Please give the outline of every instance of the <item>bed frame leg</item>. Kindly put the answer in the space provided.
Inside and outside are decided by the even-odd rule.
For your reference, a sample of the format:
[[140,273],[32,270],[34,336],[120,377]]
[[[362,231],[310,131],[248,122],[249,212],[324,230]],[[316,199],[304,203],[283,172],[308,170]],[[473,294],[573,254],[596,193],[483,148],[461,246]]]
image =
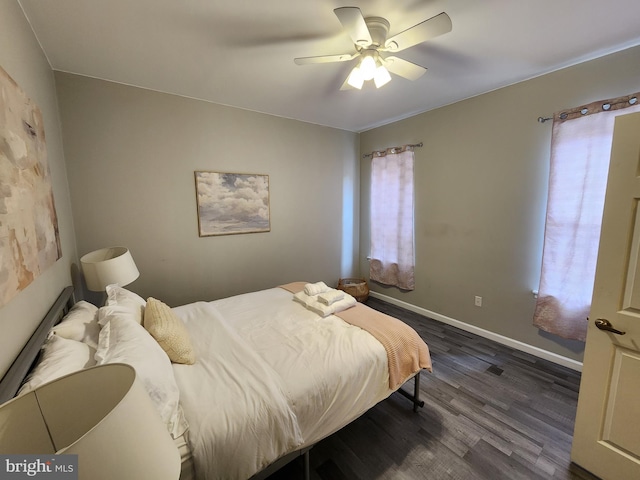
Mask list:
[[424,407],[424,401],[420,401],[420,371],[414,376],[414,387],[413,404],[414,402],[413,411],[417,412],[419,406],[420,408]]
[[398,392],[413,402],[413,411],[417,413],[419,406],[420,408],[424,407],[424,401],[420,401],[420,371],[414,377],[414,391],[412,395],[406,391],[401,388],[398,391]]
[[304,472],[304,480],[310,480],[310,450],[308,450],[303,454]]

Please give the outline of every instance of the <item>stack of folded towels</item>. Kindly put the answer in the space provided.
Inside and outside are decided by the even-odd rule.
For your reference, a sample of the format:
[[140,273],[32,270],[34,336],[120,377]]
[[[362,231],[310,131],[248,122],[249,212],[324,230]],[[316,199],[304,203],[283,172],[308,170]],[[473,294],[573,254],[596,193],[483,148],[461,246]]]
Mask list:
[[323,317],[340,312],[355,305],[357,302],[355,298],[343,291],[328,287],[324,282],[318,282],[316,283],[307,283],[303,290],[294,295],[294,300],[300,303],[310,310]]

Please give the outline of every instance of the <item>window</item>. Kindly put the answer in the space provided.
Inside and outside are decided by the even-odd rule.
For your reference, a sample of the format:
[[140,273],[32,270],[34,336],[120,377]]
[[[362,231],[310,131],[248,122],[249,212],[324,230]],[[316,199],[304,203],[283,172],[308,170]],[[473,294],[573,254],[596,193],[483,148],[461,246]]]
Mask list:
[[596,102],[584,107],[554,115],[549,186],[541,278],[534,316],[534,325],[544,330],[566,338],[584,341],[586,337],[587,321],[591,304],[609,164],[615,116],[640,110],[637,104],[637,94],[603,102]]
[[395,286],[407,290],[415,289],[414,274],[415,257],[414,252],[414,153],[409,146],[401,149],[396,148],[373,154],[371,173],[371,210],[370,279],[383,284]]

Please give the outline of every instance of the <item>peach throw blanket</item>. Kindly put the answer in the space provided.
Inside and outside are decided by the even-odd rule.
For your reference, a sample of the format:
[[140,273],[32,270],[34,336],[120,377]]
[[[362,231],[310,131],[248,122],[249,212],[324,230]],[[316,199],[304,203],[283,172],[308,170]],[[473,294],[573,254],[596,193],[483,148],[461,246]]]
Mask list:
[[[414,329],[400,320],[373,309],[359,302],[355,306],[335,314],[343,320],[348,323],[361,328],[375,337],[384,347],[387,353],[389,372],[389,386],[393,391],[398,388],[414,374],[418,372],[423,368],[432,371],[432,366],[428,347]],[[307,282],[293,282],[280,287],[294,294],[303,289]]]

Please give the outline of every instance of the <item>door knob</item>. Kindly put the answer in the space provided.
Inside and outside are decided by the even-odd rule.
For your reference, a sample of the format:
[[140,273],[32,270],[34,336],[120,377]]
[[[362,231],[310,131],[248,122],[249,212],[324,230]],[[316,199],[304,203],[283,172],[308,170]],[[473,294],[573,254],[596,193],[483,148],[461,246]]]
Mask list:
[[625,335],[626,333],[613,328],[611,322],[606,319],[598,318],[600,319],[595,320],[595,324],[597,328],[601,330],[610,332],[619,335]]

